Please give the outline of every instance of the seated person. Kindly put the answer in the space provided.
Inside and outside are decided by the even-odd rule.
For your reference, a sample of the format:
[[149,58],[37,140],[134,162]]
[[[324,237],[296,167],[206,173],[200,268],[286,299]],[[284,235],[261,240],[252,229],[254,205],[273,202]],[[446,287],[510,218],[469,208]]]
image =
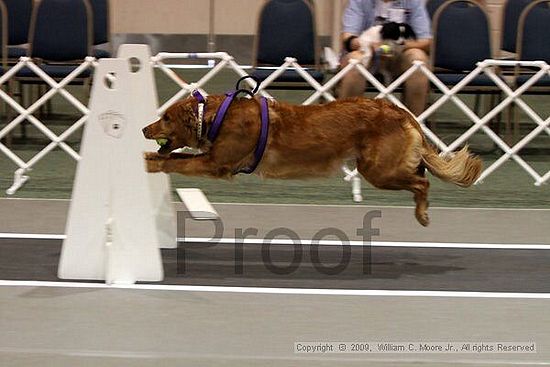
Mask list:
[[[428,54],[432,39],[430,21],[423,0],[349,0],[343,16],[342,40],[344,49],[347,53],[342,59],[342,66],[345,66],[350,58],[362,60],[365,56],[358,38],[363,32],[374,26],[387,22],[406,23],[410,25],[416,35],[416,39],[407,39],[397,53],[380,63],[380,67],[395,78],[409,68],[416,59],[428,63]],[[410,76],[405,83],[405,104],[416,117],[425,110],[429,88],[429,80],[422,72],[418,71]],[[338,98],[363,95],[366,87],[366,80],[355,68],[344,76],[337,88]],[[380,44],[371,44],[373,51],[379,48]]]

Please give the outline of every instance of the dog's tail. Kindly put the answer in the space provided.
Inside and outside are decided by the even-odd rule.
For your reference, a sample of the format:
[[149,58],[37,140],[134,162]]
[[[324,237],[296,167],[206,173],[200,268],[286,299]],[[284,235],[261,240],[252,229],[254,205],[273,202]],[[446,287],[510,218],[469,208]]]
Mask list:
[[462,187],[469,187],[477,180],[481,173],[482,167],[482,161],[478,157],[471,154],[466,146],[462,149],[447,156],[441,157],[432,145],[424,140],[423,146],[422,159],[424,164],[429,171],[435,176],[446,182],[450,182]]

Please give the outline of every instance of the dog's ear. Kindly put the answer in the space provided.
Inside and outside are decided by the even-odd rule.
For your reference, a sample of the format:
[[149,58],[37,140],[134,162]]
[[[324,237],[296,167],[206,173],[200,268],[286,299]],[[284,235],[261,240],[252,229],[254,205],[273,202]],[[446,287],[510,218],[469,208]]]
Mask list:
[[396,40],[400,38],[399,24],[398,24],[394,22],[387,22],[382,25],[382,28],[380,32],[381,34],[381,39],[384,40]]
[[195,120],[196,118],[194,110],[191,104],[189,103],[184,102],[180,102],[177,107],[175,111],[176,117],[177,120],[182,123],[188,123]]
[[400,26],[403,28],[399,28],[403,30],[401,33],[401,37],[402,37],[405,39],[417,39],[417,37],[413,29],[409,24],[405,23],[401,23]]

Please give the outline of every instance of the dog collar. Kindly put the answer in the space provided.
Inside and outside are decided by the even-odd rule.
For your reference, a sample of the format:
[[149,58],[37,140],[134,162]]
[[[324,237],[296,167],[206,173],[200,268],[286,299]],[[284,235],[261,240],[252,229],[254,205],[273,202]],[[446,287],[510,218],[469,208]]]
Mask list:
[[197,119],[197,141],[200,141],[202,138],[202,132],[204,120],[204,113],[206,104],[206,100],[204,96],[201,94],[199,90],[195,90],[192,94],[195,99],[197,100],[198,104],[196,113]]
[[204,118],[204,114],[205,104],[201,103],[199,103],[198,106],[197,117],[198,121],[197,126],[197,139],[199,142],[202,137],[202,129]]

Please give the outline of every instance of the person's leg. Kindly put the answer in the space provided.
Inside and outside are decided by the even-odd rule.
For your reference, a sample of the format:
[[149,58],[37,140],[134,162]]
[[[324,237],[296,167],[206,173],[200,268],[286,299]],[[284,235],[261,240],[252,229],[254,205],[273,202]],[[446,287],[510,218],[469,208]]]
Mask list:
[[[423,112],[426,107],[429,88],[429,81],[426,75],[420,71],[416,71],[405,81],[405,104],[414,115],[418,116]],[[422,49],[406,49],[399,57],[399,75],[410,68],[415,60],[421,61],[428,63],[429,59],[427,54]]]
[[[367,83],[365,78],[363,76],[357,69],[353,68],[341,79],[336,88],[337,98],[343,98],[363,95],[365,91]],[[364,56],[361,51],[353,51],[345,56],[341,62],[341,66],[344,67],[347,65],[350,59],[357,59],[362,60]]]

